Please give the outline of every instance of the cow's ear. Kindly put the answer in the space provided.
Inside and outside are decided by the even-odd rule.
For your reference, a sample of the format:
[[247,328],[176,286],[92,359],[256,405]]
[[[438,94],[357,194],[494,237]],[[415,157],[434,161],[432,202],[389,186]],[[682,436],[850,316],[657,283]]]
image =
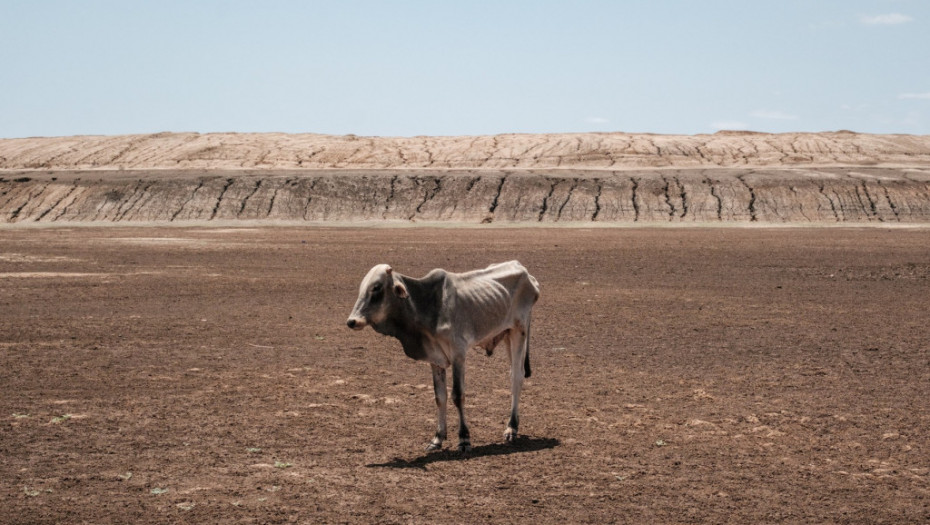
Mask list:
[[399,280],[395,280],[393,287],[395,295],[403,299],[408,297],[408,291],[405,285]]

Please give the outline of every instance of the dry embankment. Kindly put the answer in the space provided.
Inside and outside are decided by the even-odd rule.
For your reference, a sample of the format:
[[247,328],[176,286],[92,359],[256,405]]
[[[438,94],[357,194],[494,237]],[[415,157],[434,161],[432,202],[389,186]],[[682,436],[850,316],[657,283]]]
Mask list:
[[523,223],[592,222],[610,223],[727,222],[930,223],[930,136],[870,135],[840,132],[813,134],[718,133],[714,135],[678,136],[618,134],[514,135],[463,137],[372,138],[303,134],[166,134],[106,137],[99,136],[0,140],[0,224],[150,222],[184,222],[217,220],[344,221],[452,221],[470,223]]

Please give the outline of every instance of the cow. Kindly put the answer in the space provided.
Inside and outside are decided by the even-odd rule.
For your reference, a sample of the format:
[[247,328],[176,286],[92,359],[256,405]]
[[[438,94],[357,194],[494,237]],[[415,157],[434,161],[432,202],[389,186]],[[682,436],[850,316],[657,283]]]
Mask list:
[[466,352],[471,348],[484,349],[489,356],[500,342],[505,342],[510,357],[511,399],[511,415],[503,437],[508,444],[517,438],[519,422],[519,401],[523,380],[531,375],[529,356],[529,340],[532,308],[539,297],[539,284],[517,260],[491,265],[484,269],[457,274],[436,268],[420,279],[401,275],[386,264],[375,265],[367,274],[360,285],[358,298],[347,320],[347,327],[358,331],[369,325],[378,333],[398,339],[406,355],[414,360],[425,361],[431,366],[435,398],[438,410],[438,429],[427,447],[428,451],[441,449],[447,436],[446,425],[447,398],[446,369],[452,368],[452,399],[459,413],[458,449],[464,453],[471,449],[470,435],[464,412],[464,381]]

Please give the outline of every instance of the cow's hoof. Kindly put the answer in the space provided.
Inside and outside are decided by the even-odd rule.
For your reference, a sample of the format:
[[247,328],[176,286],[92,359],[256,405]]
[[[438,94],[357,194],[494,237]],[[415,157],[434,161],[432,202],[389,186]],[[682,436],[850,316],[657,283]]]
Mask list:
[[467,453],[471,451],[472,449],[472,445],[468,442],[463,442],[458,444],[458,449],[460,453]]
[[432,451],[439,450],[443,447],[441,442],[430,442],[426,447],[426,451]]
[[518,434],[516,430],[512,428],[508,428],[504,434],[504,439],[506,443],[511,444],[516,440]]

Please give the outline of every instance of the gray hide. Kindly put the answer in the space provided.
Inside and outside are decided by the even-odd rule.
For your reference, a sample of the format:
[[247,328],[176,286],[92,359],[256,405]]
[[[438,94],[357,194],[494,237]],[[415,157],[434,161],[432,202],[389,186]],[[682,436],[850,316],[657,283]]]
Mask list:
[[482,347],[490,354],[499,342],[506,342],[511,364],[511,416],[505,434],[505,440],[511,442],[516,438],[519,422],[518,405],[523,378],[530,376],[529,357],[529,337],[532,308],[539,296],[538,283],[518,261],[490,265],[485,269],[455,274],[436,268],[420,280],[402,275],[385,264],[375,265],[361,282],[357,301],[347,321],[349,327],[358,330],[370,325],[376,332],[398,338],[407,357],[427,362],[431,365],[438,412],[438,430],[427,449],[439,449],[446,436],[446,408],[447,404],[446,369],[451,366],[453,375],[452,396],[459,413],[459,449],[470,449],[470,437],[464,413],[464,364],[467,350],[472,347]]

